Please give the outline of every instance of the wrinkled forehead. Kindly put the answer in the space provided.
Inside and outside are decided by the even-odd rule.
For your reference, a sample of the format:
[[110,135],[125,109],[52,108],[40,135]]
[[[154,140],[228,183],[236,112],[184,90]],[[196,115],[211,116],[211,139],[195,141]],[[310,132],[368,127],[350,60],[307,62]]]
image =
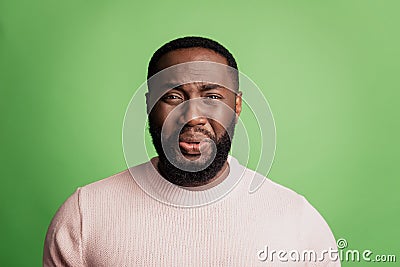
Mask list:
[[238,88],[238,71],[235,69],[227,65],[219,63],[207,61],[193,61],[174,65],[162,70],[153,76],[147,81],[149,93],[152,95],[153,100],[159,99],[163,95],[170,89],[185,84],[193,83],[212,84],[217,84],[237,93]]

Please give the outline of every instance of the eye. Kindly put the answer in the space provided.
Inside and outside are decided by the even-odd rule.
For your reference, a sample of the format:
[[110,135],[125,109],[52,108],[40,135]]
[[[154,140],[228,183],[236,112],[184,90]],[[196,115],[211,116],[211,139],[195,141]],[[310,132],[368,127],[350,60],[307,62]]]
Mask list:
[[183,101],[183,99],[180,95],[174,94],[170,94],[163,96],[162,99],[164,102],[171,103],[177,103]]
[[168,96],[164,96],[163,99],[180,99],[180,97],[175,95],[166,95]]
[[203,99],[205,100],[203,100],[206,105],[215,105],[219,103],[219,100],[223,99],[222,98],[222,97],[218,95],[213,94],[211,95],[206,95]]
[[218,95],[207,95],[206,98],[211,99],[222,99],[222,97]]

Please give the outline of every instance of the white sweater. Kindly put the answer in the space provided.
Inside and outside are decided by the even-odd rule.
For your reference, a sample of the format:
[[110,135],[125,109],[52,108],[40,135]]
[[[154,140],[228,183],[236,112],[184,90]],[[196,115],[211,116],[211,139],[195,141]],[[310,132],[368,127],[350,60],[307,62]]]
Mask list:
[[[47,233],[44,251],[44,266],[281,266],[340,266],[340,260],[335,261],[325,251],[337,249],[334,238],[326,222],[304,197],[267,179],[255,193],[250,194],[249,189],[252,178],[256,173],[239,164],[237,160],[229,157],[229,175],[223,182],[212,188],[201,191],[188,190],[170,183],[160,176],[150,161],[146,163],[77,189],[60,208],[53,219]],[[209,204],[196,207],[179,207],[186,204],[195,205],[212,201],[224,192],[228,194]],[[314,250],[314,255],[307,254],[306,250]],[[324,256],[324,261],[318,260]]]

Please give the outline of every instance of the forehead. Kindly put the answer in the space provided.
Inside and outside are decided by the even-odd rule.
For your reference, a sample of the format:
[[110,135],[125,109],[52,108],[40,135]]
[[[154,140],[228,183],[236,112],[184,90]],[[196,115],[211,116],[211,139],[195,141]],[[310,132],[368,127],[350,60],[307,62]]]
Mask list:
[[157,64],[157,68],[159,71],[163,69],[167,68],[171,66],[183,63],[195,61],[208,61],[228,65],[227,59],[223,56],[216,52],[210,49],[196,47],[194,48],[186,48],[174,50],[167,53],[161,57]]
[[192,61],[174,65],[164,69],[159,72],[148,81],[149,92],[151,92],[154,96],[161,96],[170,89],[180,86],[182,88],[190,88],[182,85],[192,85],[192,88],[200,88],[210,84],[219,85],[220,88],[223,87],[235,92],[236,90],[236,86],[234,76],[237,72],[237,70],[232,68],[227,65],[209,61]]
[[200,82],[218,84],[233,91],[236,89],[235,80],[231,78],[233,77],[237,70],[228,66],[227,59],[223,56],[212,50],[203,48],[185,48],[171,51],[161,57],[157,64],[158,73],[151,78],[148,82],[149,90],[154,101],[156,101],[166,92],[173,87],[194,82]]

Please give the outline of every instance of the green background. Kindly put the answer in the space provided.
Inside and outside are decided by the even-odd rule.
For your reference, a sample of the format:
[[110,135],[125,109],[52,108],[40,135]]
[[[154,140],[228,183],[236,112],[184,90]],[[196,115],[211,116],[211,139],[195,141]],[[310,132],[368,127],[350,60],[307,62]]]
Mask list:
[[[396,254],[399,263],[400,252],[399,135],[399,47],[400,5],[398,1],[250,1],[233,2],[205,1],[146,1],[142,3],[131,1],[2,1],[0,5],[0,105],[1,125],[0,266],[40,266],[45,233],[52,217],[60,205],[77,187],[109,176],[126,168],[121,143],[122,124],[125,110],[135,90],[145,81],[147,64],[152,53],[162,44],[174,38],[187,35],[199,35],[213,38],[227,46],[236,57],[240,70],[250,77],[264,92],[274,114],[277,131],[277,151],[269,178],[304,195],[319,210],[330,226],[336,238],[346,238],[350,249],[370,249],[376,254]],[[368,263],[343,263],[343,266],[364,266]],[[394,262],[377,265],[395,266]]]

